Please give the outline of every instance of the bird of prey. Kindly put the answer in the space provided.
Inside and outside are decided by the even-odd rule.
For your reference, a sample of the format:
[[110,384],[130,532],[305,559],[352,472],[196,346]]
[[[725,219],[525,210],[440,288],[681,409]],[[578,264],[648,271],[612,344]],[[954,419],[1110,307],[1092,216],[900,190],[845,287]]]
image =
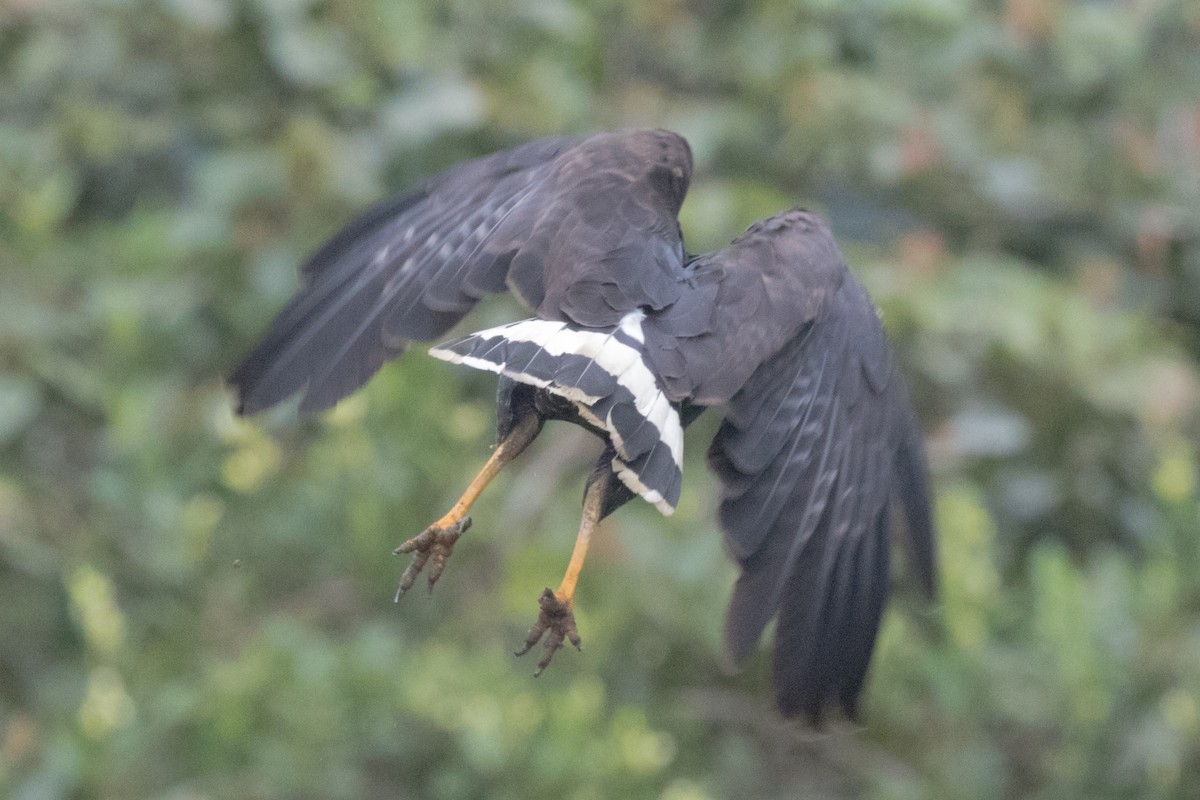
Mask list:
[[431,590],[470,519],[467,512],[487,483],[532,442],[548,419],[580,424],[603,441],[605,449],[586,484],[577,542],[559,588],[546,591],[521,655],[546,637],[539,673],[566,639],[579,646],[573,610],[575,588],[596,523],[638,495],[669,515],[680,498],[685,427],[709,407],[725,415],[707,456],[723,487],[718,513],[730,554],[741,569],[724,627],[732,662],[744,663],[770,620],[776,619],[773,671],[777,707],[786,716],[804,716],[814,723],[835,706],[854,719],[888,590],[891,532],[900,511],[916,577],[930,597],[935,593],[935,543],[921,434],[874,305],[847,269],[825,221],[797,208],[753,224],[724,249],[700,256],[686,252],[677,216],[691,179],[692,157],[687,141],[672,132],[639,130],[536,141],[451,167],[410,193],[384,201],[350,222],[303,265],[301,288],[231,378],[241,414],[253,413],[302,392],[301,411],[325,409],[356,390],[411,343],[442,338],[486,295],[509,290],[534,316],[436,346],[436,358],[498,373],[498,445],[452,510],[395,551],[414,554],[396,596],[407,591],[427,563]]

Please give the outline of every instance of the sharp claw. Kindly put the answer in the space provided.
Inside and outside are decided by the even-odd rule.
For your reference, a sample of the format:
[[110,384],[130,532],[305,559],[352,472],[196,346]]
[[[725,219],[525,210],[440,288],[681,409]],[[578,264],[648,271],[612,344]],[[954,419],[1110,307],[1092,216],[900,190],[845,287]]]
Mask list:
[[409,591],[413,585],[417,576],[423,567],[426,557],[425,553],[418,553],[413,560],[404,571],[401,576],[394,602],[398,602],[400,597]]
[[528,653],[532,648],[542,637],[545,629],[539,629],[536,623],[535,623],[523,645],[518,650],[514,651],[514,655],[519,657]]
[[394,555],[413,553],[412,560],[401,576],[399,585],[395,596],[395,603],[411,589],[417,577],[432,558],[428,576],[428,590],[431,595],[433,587],[443,573],[447,561],[452,554],[454,545],[461,536],[471,525],[471,517],[464,516],[447,527],[440,527],[435,523],[417,535],[406,541],[393,550]]
[[581,638],[578,633],[572,610],[569,604],[559,599],[552,590],[547,588],[539,598],[540,611],[537,619],[531,628],[521,649],[517,650],[515,655],[520,656],[529,652],[541,639],[545,638],[543,657],[537,663],[534,678],[540,676],[553,660],[554,655],[562,646],[564,639],[569,640],[577,649],[581,651]]

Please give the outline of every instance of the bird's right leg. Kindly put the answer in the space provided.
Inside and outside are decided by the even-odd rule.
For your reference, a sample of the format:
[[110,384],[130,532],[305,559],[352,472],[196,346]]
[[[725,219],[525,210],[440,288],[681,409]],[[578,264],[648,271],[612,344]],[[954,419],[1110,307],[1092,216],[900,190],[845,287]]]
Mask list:
[[432,561],[428,574],[428,588],[430,592],[442,573],[458,539],[472,525],[468,511],[486,487],[505,466],[519,455],[536,438],[542,427],[542,419],[530,408],[514,418],[508,430],[503,432],[491,456],[450,511],[419,534],[403,543],[393,551],[395,555],[413,553],[413,559],[402,574],[395,598],[397,602],[411,587],[428,562]]
[[515,654],[521,656],[528,652],[545,637],[543,656],[539,661],[534,676],[539,676],[551,662],[554,655],[566,639],[581,650],[581,642],[573,612],[575,593],[579,577],[587,555],[591,537],[601,519],[611,510],[610,503],[621,495],[623,484],[619,483],[612,470],[613,448],[609,445],[596,467],[586,486],[580,525],[576,541],[567,569],[557,590],[546,588],[539,599],[539,615],[531,628],[523,645]]

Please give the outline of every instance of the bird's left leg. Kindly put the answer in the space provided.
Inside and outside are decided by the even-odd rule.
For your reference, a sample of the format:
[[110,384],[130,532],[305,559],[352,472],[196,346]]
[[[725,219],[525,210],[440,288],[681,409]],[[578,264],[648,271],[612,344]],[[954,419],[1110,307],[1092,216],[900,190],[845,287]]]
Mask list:
[[416,536],[404,542],[392,552],[397,555],[412,553],[413,559],[403,573],[395,597],[396,601],[411,588],[416,578],[428,562],[432,561],[428,575],[428,587],[430,592],[441,575],[458,539],[472,525],[468,511],[486,487],[505,466],[519,455],[540,433],[542,421],[538,415],[525,409],[502,434],[491,456],[451,510]]
[[563,578],[556,590],[546,588],[539,599],[540,612],[536,621],[530,630],[522,648],[515,653],[519,656],[525,654],[545,636],[544,653],[537,665],[535,677],[541,674],[550,663],[556,651],[562,646],[564,639],[569,640],[577,649],[581,649],[581,641],[573,614],[573,602],[575,590],[593,532],[606,510],[605,505],[606,497],[615,478],[611,468],[611,459],[603,459],[586,486],[580,526],[572,555]]

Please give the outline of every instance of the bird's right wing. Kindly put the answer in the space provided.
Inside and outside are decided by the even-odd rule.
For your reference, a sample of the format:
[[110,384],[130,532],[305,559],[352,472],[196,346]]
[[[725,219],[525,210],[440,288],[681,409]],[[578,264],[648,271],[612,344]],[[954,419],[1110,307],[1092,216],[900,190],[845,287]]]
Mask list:
[[804,714],[815,723],[834,701],[853,718],[889,587],[889,504],[897,499],[907,515],[918,574],[932,593],[934,582],[934,545],[921,436],[873,304],[856,280],[839,264],[838,279],[827,287],[816,313],[790,342],[757,369],[729,403],[728,413],[710,449],[710,464],[725,486],[719,514],[731,553],[742,569],[728,612],[725,639],[734,662],[744,662],[770,619],[778,615],[774,661],[777,704],[786,715]]
[[229,380],[239,393],[239,410],[245,414],[268,407],[303,389],[302,410],[327,408],[366,382],[385,361],[401,353],[409,341],[440,338],[486,294],[510,289],[542,317],[592,326],[614,325],[632,308],[664,308],[677,298],[685,256],[676,216],[690,179],[691,155],[682,138],[664,131],[634,131],[581,138],[544,139],[453,167],[427,182],[419,191],[380,204],[361,215],[311,257],[303,269],[303,286]]

